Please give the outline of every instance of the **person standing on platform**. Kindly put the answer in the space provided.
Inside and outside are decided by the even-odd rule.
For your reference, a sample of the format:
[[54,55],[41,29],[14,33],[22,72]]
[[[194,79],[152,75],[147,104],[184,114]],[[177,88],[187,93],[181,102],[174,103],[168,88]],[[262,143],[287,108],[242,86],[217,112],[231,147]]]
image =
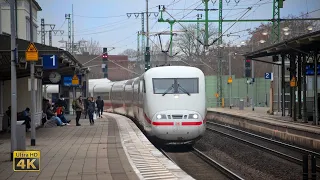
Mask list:
[[89,117],[90,123],[90,125],[93,125],[94,123],[93,114],[94,116],[95,110],[95,103],[93,99],[93,97],[90,97],[88,101],[87,108],[87,112]]
[[96,101],[99,117],[100,118],[102,118],[104,103],[104,101],[100,98],[102,97],[98,96]]
[[81,123],[80,125],[79,121],[81,117],[81,115],[84,110],[82,96],[79,96],[79,97],[75,102],[76,120],[76,126],[81,126]]
[[90,97],[88,97],[88,98],[84,100],[84,108],[85,114],[85,118],[86,120],[86,116],[88,115],[88,105]]

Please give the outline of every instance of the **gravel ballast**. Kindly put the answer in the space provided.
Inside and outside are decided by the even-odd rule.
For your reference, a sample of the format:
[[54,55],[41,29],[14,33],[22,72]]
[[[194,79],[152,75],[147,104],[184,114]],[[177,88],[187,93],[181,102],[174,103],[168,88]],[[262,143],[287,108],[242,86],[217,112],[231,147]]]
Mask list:
[[230,169],[245,179],[260,180],[268,180],[272,179],[283,180],[302,179],[302,166],[292,163],[288,161],[267,153],[261,150],[255,149],[255,148],[232,139],[223,136],[207,130],[203,138],[196,143],[195,147],[223,165]]

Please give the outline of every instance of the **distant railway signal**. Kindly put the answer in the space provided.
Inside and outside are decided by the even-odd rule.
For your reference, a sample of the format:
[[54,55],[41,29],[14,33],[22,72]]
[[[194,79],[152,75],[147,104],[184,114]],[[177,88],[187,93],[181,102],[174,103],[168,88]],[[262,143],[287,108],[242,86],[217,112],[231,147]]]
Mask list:
[[104,76],[104,78],[108,78],[108,53],[107,48],[103,48],[103,53],[102,58],[103,64],[102,69]]

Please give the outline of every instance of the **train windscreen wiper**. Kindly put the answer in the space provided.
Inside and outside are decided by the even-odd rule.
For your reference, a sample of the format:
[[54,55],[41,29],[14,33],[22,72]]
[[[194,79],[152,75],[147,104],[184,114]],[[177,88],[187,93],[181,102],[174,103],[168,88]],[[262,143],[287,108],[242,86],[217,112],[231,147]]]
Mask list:
[[178,85],[178,86],[182,91],[190,96],[190,93],[186,90],[179,84]]
[[172,83],[171,87],[170,87],[161,95],[163,96],[167,94],[170,90],[174,88],[174,85]]

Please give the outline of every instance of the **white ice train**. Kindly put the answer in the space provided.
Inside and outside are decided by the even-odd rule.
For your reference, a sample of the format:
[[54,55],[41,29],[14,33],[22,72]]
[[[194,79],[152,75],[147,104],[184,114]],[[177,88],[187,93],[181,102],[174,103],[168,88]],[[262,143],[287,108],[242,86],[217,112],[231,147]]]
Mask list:
[[193,144],[203,136],[206,128],[206,112],[205,85],[205,78],[203,72],[199,69],[194,67],[178,66],[164,66],[150,69],[139,77],[133,79],[115,82],[103,83],[96,84],[94,90],[94,97],[101,96],[105,103],[104,110],[109,112],[116,113],[131,117],[137,121],[148,135],[166,144]]

